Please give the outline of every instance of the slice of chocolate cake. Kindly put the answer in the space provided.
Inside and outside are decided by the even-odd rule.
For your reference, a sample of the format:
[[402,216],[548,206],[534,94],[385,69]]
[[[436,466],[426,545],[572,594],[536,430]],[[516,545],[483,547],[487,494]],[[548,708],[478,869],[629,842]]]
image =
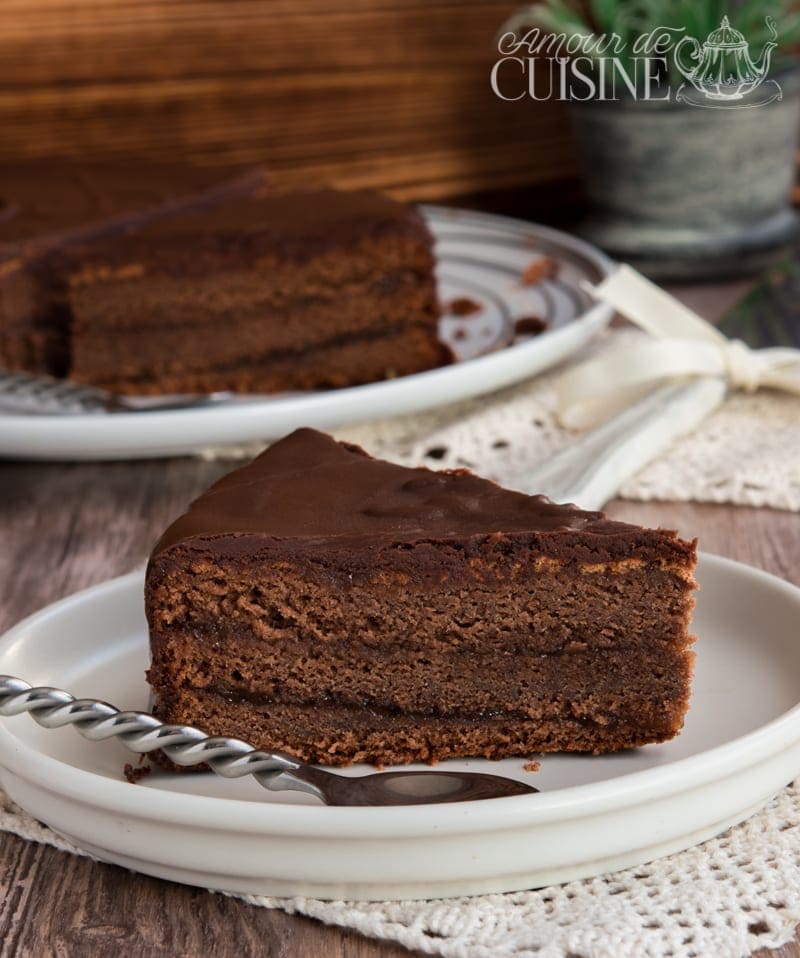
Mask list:
[[663,741],[679,733],[688,704],[693,661],[688,625],[693,604],[695,546],[669,531],[645,529],[505,489],[468,473],[397,467],[312,430],[299,430],[217,483],[165,532],[152,554],[145,584],[152,657],[149,675],[159,717],[333,766],[362,761],[383,764],[471,756],[500,757],[562,750],[600,752]]

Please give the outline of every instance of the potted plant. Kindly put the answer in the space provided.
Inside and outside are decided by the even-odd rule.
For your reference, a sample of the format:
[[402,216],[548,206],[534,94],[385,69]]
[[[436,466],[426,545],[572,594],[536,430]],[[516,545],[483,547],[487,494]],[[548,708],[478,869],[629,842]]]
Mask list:
[[[800,20],[796,0],[747,0],[727,5],[714,0],[587,0],[544,0],[517,13],[503,29],[552,41],[536,47],[560,58],[561,95],[567,102],[592,212],[579,230],[617,257],[631,260],[659,278],[718,276],[760,266],[798,236],[800,219],[791,204],[800,121],[800,70],[789,51],[800,39]],[[583,87],[564,79],[585,76]]]

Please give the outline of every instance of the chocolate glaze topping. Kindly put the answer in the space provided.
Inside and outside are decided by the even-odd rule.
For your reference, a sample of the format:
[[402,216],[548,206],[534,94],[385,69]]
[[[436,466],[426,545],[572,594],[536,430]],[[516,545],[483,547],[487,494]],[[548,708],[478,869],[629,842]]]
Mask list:
[[184,234],[195,231],[217,233],[223,230],[260,232],[274,235],[282,240],[291,237],[307,238],[316,235],[323,237],[331,230],[340,230],[373,228],[375,223],[415,223],[419,220],[413,208],[397,202],[382,194],[368,190],[356,191],[340,191],[327,188],[287,193],[274,193],[267,191],[256,197],[242,197],[222,206],[207,210],[186,209],[181,215],[149,224],[147,230],[150,235]]
[[192,504],[188,511],[169,527],[156,546],[153,556],[189,540],[240,535],[334,543],[339,547],[375,539],[394,542],[443,539],[496,534],[578,532],[605,538],[644,533],[639,527],[606,519],[601,512],[587,512],[570,505],[558,505],[545,498],[510,491],[465,471],[437,472],[422,468],[410,469],[372,458],[356,446],[341,444],[315,430],[301,428],[271,447],[248,465],[224,477]]
[[[129,173],[127,184],[120,170],[106,183],[93,184],[98,171],[67,166],[56,178],[50,177],[53,187],[44,191],[42,203],[35,203],[31,197],[21,197],[19,201],[0,195],[0,255],[4,259],[12,256],[31,255],[137,231],[162,218],[173,219],[181,214],[197,216],[216,207],[256,201],[269,191],[269,183],[263,170],[254,169],[223,179],[191,171],[179,178],[173,169],[171,179],[164,183],[165,171],[157,167]],[[35,181],[29,172],[26,180]],[[103,196],[104,186],[109,195]]]
[[[133,262],[159,263],[162,249],[170,249],[169,267],[173,270],[182,250],[185,259],[197,266],[198,251],[205,251],[226,259],[235,247],[237,258],[259,259],[274,257],[284,260],[304,262],[327,250],[336,248],[343,243],[373,242],[387,235],[412,238],[430,244],[431,238],[423,221],[414,209],[380,194],[368,191],[342,192],[330,189],[272,195],[266,190],[257,195],[234,197],[224,204],[182,208],[170,216],[153,217],[132,226],[110,244],[96,243],[85,251],[95,264],[112,266]],[[204,270],[202,259],[198,268]]]

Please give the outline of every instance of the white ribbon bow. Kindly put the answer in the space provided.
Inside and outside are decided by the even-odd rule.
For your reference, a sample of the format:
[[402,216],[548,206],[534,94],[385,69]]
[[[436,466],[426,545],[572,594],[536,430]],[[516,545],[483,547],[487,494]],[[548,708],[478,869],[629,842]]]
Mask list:
[[561,379],[557,388],[559,417],[564,425],[573,428],[584,428],[595,424],[635,402],[654,387],[668,380],[698,377],[721,377],[730,388],[751,392],[763,387],[779,389],[800,395],[800,350],[791,348],[752,349],[739,340],[730,340],[699,316],[627,265],[620,265],[609,277],[590,290],[594,297],[611,305],[624,317],[656,338],[619,349],[607,355],[588,361],[569,371]]

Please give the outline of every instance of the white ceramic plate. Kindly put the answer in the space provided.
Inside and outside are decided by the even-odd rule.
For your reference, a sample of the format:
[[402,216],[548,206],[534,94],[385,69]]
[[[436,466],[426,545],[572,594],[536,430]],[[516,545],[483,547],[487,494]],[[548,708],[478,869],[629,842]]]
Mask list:
[[[441,369],[357,387],[268,397],[241,397],[219,406],[174,411],[46,416],[25,416],[0,413],[0,456],[46,460],[81,460],[155,457],[187,454],[209,446],[277,438],[302,425],[328,429],[360,421],[415,412],[486,393],[527,378],[560,361],[582,346],[608,322],[612,310],[603,304],[592,304],[579,285],[584,279],[597,284],[610,270],[611,260],[589,244],[558,231],[512,219],[485,214],[426,206],[422,211],[435,235],[440,299],[445,306],[460,296],[482,304],[482,313],[468,317],[443,316],[439,335],[454,351],[459,361]],[[558,277],[525,287],[520,281],[524,268],[546,254],[562,264]],[[513,338],[514,319],[533,315],[547,320],[549,330],[538,337]]]
[[[695,617],[698,659],[692,707],[683,733],[673,742],[608,756],[544,756],[539,774],[524,773],[523,759],[442,763],[446,766],[493,771],[536,783],[543,791],[539,795],[457,804],[376,809],[324,807],[298,792],[268,793],[251,780],[228,781],[209,774],[153,775],[134,787],[121,779],[121,768],[132,756],[119,743],[89,744],[72,729],[44,731],[26,714],[0,722],[0,781],[12,798],[28,811],[99,858],[167,879],[221,889],[253,893],[363,899],[436,897],[516,890],[583,877],[640,863],[702,841],[749,815],[800,772],[800,648],[797,638],[800,589],[760,571],[707,554],[699,563],[701,590]],[[140,571],[68,598],[30,617],[0,640],[0,672],[17,675],[35,684],[54,684],[80,695],[103,697],[121,707],[146,708],[149,694],[142,675],[148,658]]]

